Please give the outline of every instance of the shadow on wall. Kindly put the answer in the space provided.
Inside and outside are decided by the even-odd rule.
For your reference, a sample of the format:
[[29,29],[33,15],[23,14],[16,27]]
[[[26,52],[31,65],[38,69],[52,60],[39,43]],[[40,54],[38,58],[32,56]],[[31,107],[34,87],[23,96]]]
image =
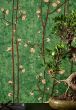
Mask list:
[[45,103],[27,103],[25,104],[9,104],[11,105],[4,104],[0,104],[0,110],[54,110],[50,108],[49,104]]
[[51,109],[48,103],[29,103],[27,104],[26,105],[26,110],[53,110],[55,109]]

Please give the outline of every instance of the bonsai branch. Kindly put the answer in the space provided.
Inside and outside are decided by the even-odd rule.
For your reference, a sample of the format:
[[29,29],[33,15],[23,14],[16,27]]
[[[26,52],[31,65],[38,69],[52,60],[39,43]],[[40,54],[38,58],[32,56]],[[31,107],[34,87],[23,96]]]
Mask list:
[[76,91],[76,72],[74,73],[72,73],[67,79],[61,80],[57,80],[57,79],[53,77],[58,83],[59,85],[62,81],[63,82],[68,85],[68,89],[66,91],[70,88],[72,89],[70,90]]
[[65,1],[54,10],[53,11],[49,13],[49,15],[54,13],[55,12],[60,8],[66,4],[66,2],[70,1],[68,0]]

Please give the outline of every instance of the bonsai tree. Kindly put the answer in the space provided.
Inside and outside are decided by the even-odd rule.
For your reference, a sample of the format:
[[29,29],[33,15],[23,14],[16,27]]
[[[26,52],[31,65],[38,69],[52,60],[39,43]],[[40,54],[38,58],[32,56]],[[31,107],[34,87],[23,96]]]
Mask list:
[[[60,63],[67,58],[71,65],[69,74],[66,79],[59,80],[54,76],[52,74],[52,78],[54,78],[54,79],[57,83],[55,84],[61,84],[63,81],[63,83],[68,85],[67,86],[65,93],[57,97],[54,97],[59,100],[64,100],[68,101],[71,100],[76,101],[76,72],[73,68],[76,63],[76,46],[75,42],[76,38],[76,12],[74,11],[70,12],[72,13],[65,15],[67,16],[63,15],[62,15],[55,17],[54,22],[55,20],[55,27],[53,28],[57,36],[59,36],[60,40],[60,45],[57,45],[56,50],[57,50],[54,55],[55,61],[59,62],[58,63],[56,66],[58,66],[59,63],[59,68],[60,67]],[[70,104],[69,105],[67,105],[66,104],[66,102],[61,104],[61,102],[58,102],[62,107],[60,108],[64,108],[63,106],[65,106],[66,105],[67,108],[72,104],[71,105],[71,107],[75,106],[74,107],[76,106],[71,103]],[[55,71],[58,73],[59,73],[59,71]],[[66,71],[65,72],[67,75]],[[52,102],[51,104],[53,104]]]

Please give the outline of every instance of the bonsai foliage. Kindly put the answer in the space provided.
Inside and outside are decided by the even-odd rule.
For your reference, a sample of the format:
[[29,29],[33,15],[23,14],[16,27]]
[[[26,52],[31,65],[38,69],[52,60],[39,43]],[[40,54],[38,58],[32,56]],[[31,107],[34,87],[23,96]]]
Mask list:
[[59,36],[60,36],[61,40],[65,42],[68,46],[71,46],[72,44],[72,42],[76,35],[76,12],[74,11],[73,10],[70,14],[58,16],[56,17],[55,17],[54,21],[55,19],[56,26],[54,28]]
[[76,12],[74,11],[70,12],[72,13],[65,15],[67,16],[63,15],[60,16],[56,17],[55,18],[55,24],[56,22],[55,28],[54,26],[55,31],[60,38],[62,43],[65,43],[62,45],[66,45],[67,51],[66,50],[66,55],[64,56],[68,56],[70,59],[74,56],[75,59],[76,47],[75,41],[76,37]]
[[[76,63],[76,46],[75,42],[76,36],[76,12],[74,11],[70,12],[72,13],[65,15],[67,16],[63,15],[62,15],[55,17],[54,22],[55,20],[55,25],[54,30],[57,35],[58,36],[59,36],[61,40],[60,45],[57,46],[58,54],[57,53],[57,51],[54,55],[54,57],[56,57],[56,53],[59,60],[59,68],[61,63],[62,65],[62,61],[66,59],[67,57],[68,59],[71,64],[71,69],[69,74],[72,74],[65,80],[66,79],[62,80],[58,81],[59,80],[55,79],[57,82],[58,83],[63,82],[67,84],[66,92],[64,93],[67,93],[69,87],[70,88],[73,90],[75,89],[75,84],[74,86],[72,81],[74,78],[74,82],[75,81],[74,77],[76,77],[76,74],[71,72],[76,71],[72,69],[74,68],[73,67]],[[59,58],[58,56],[59,54]],[[55,78],[54,76],[53,78]]]

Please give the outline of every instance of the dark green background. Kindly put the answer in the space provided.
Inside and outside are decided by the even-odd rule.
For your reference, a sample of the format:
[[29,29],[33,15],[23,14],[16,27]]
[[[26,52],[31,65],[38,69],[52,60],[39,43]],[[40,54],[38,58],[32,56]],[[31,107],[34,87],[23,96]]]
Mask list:
[[[40,21],[37,16],[36,12],[38,9],[40,4],[40,0],[20,0],[19,7],[20,5],[20,10],[22,10],[26,12],[26,20],[24,21],[21,20],[21,18],[19,19],[17,27],[17,31],[18,37],[22,39],[21,44],[19,47],[20,60],[20,64],[24,66],[25,69],[25,73],[21,73],[20,71],[20,102],[33,102],[31,103],[38,102],[42,102],[37,99],[42,96],[36,91],[34,92],[34,96],[31,96],[30,93],[33,90],[37,88],[36,85],[37,81],[36,76],[43,72],[44,70],[44,66],[42,66],[42,62],[43,62],[42,58],[40,58],[40,50],[37,46],[33,46],[33,44],[37,44],[39,43],[41,47],[42,37],[42,29]],[[7,83],[9,82],[7,81],[12,80],[12,64],[11,53],[6,51],[8,47],[11,47],[11,26],[6,26],[6,21],[1,19],[0,22],[0,102],[5,102],[12,99],[12,97],[8,97],[8,93],[12,92],[12,86]],[[59,38],[56,35],[52,34],[52,27],[54,26],[54,22],[53,20],[54,16],[58,15],[58,13],[55,13],[51,15],[50,14],[49,19],[47,25],[46,31],[45,42],[45,47],[53,49],[51,50],[53,51],[55,47],[59,42]],[[5,0],[0,0],[0,8],[8,9],[9,10],[9,14],[5,16],[7,20],[11,21],[12,13],[12,4],[11,0],[7,0],[9,1],[9,3]],[[68,76],[69,72],[70,65],[66,59],[62,64],[62,68],[65,69],[65,74],[61,75],[62,76],[58,75],[59,79],[62,79],[64,76],[65,78]],[[70,10],[75,9],[76,7],[76,1],[74,0],[70,0]],[[15,73],[17,76],[17,65],[16,50],[16,46],[14,41],[15,53],[15,57],[14,55],[15,61]],[[48,82],[47,83],[47,88],[50,86],[52,86],[52,82],[49,76],[47,75]],[[31,41],[32,46],[31,47],[27,46],[25,49],[24,45],[27,41]],[[30,48],[33,47],[35,48],[35,53],[33,54],[30,53]],[[44,16],[47,8],[45,3],[43,7],[44,13],[43,17]],[[59,87],[60,91],[64,91],[66,89],[63,89],[62,85]],[[50,38],[50,42],[48,43],[46,42],[46,38]],[[2,14],[0,9],[0,18],[2,17]],[[44,101],[46,101],[49,99],[47,98],[46,97]],[[62,9],[61,13],[63,13],[63,6]],[[47,55],[45,56],[48,58]],[[41,31],[40,32],[40,33],[37,32]],[[52,10],[54,9],[53,7]],[[51,92],[50,90],[49,93]],[[48,60],[50,59],[46,59]],[[51,10],[51,7],[50,8]]]

